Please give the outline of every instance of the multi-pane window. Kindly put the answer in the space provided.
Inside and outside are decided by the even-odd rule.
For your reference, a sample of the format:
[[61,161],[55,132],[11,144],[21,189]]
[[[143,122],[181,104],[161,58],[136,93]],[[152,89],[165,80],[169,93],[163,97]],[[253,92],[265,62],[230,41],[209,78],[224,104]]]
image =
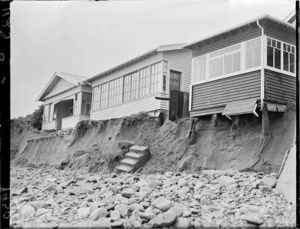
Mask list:
[[288,44],[283,43],[283,70],[288,71],[294,73],[295,73],[295,47]]
[[124,76],[124,96],[123,98],[124,102],[128,101],[130,100],[131,86],[131,75],[126,75],[128,76]]
[[139,76],[137,71],[136,73],[132,74],[131,77],[131,99],[135,99],[138,98],[139,94],[138,95],[139,91]]
[[240,67],[241,63],[240,64],[241,52],[241,44],[236,44],[238,45],[231,46],[224,49],[224,73],[227,74],[234,72],[240,71]]
[[268,38],[267,39],[267,65],[271,67],[278,68],[276,69],[281,69],[281,42],[274,39]]
[[150,94],[156,93],[157,92],[161,90],[161,63],[156,63],[158,64],[151,65],[151,69],[150,84]]
[[[210,52],[209,71],[209,78],[212,78],[226,74],[227,74],[241,70],[240,69],[241,48],[241,44],[237,44],[232,46],[215,51],[211,53]],[[201,70],[201,65],[199,71],[205,72],[205,68]],[[205,77],[205,73],[201,75]]]
[[[148,66],[138,70],[137,71],[119,78],[103,84],[93,88],[93,94],[92,109],[95,110],[115,105],[132,100],[146,96],[151,94],[156,93],[161,91],[162,75],[162,61]],[[166,68],[166,62],[163,67]],[[166,84],[163,89],[166,90]]]
[[102,83],[100,90],[101,88],[100,95],[100,107],[98,108],[104,108],[108,106],[108,87],[109,83],[104,83],[103,85]]
[[150,68],[149,66],[145,68],[144,68],[139,71],[140,75],[139,81],[139,88],[140,90],[139,97],[143,97],[144,96],[149,95],[150,89]]
[[248,69],[262,65],[261,64],[261,38],[259,37],[254,39],[253,39],[246,42],[246,69]]
[[133,73],[124,77],[124,84],[123,101],[125,102],[133,99],[138,98],[138,82],[139,84],[138,72],[134,72],[136,73]]
[[196,58],[195,59],[195,63],[194,61],[195,66],[194,73],[194,81],[200,81],[205,80],[206,74],[206,55],[201,55],[203,56],[200,56]]
[[110,106],[118,104],[122,102],[122,93],[123,81],[122,83],[123,77],[116,79],[109,82],[109,90],[108,105]]
[[100,101],[100,86],[96,86],[98,87],[93,88],[93,98],[92,109],[95,110],[99,109]]

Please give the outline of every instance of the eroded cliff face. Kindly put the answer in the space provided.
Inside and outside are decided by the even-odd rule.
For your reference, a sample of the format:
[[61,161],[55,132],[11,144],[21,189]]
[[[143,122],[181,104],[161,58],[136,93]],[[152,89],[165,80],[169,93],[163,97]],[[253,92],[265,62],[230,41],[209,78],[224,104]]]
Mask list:
[[[31,128],[23,129],[12,124],[11,141],[12,165],[37,166],[48,165],[60,168],[75,168],[88,167],[90,172],[112,172],[121,153],[118,143],[124,141],[129,141],[137,145],[149,146],[152,157],[141,170],[142,173],[148,173],[172,171],[200,172],[204,169],[215,169],[222,170],[229,169],[259,171],[267,173],[278,172],[285,152],[292,147],[295,133],[295,109],[291,105],[284,114],[270,113],[270,123],[271,131],[268,137],[263,137],[261,133],[261,120],[253,115],[247,115],[241,116],[239,126],[233,126],[231,121],[224,117],[220,118],[216,127],[212,125],[210,117],[202,118],[196,125],[197,139],[194,145],[188,145],[188,137],[190,125],[190,119],[183,119],[176,122],[167,121],[160,127],[154,119],[144,115],[104,121],[92,121],[79,123],[75,129],[69,134],[59,136],[55,133],[38,132]],[[27,141],[30,137],[37,139]]]

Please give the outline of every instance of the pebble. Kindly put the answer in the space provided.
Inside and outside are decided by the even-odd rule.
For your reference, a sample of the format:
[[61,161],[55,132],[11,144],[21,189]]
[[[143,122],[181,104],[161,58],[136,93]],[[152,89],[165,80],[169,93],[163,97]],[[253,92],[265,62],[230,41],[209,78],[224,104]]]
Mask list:
[[80,208],[77,210],[77,214],[80,219],[86,218],[89,217],[90,213],[90,208],[88,207],[82,207],[84,208]]
[[171,206],[171,201],[168,199],[162,197],[158,197],[160,198],[155,199],[152,204],[152,205],[154,208],[158,208],[160,210],[164,212],[168,210]]
[[[28,228],[44,225],[50,228],[61,228],[65,225],[69,225],[69,228],[135,228],[168,227],[174,228],[229,227],[295,227],[296,217],[296,207],[288,202],[281,193],[274,188],[277,176],[260,173],[246,172],[241,173],[237,171],[229,170],[223,171],[205,170],[201,175],[176,173],[169,172],[164,174],[92,174],[82,169],[78,170],[32,169],[11,167],[11,205],[10,220],[11,226],[21,225]],[[18,194],[23,190],[23,194]]]

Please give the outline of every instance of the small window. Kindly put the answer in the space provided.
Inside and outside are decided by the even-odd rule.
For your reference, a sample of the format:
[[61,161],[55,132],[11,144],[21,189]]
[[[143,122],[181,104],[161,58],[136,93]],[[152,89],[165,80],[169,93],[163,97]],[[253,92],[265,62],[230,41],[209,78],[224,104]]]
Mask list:
[[73,107],[70,107],[69,110],[69,116],[73,116]]
[[166,75],[163,75],[163,91],[166,91]]

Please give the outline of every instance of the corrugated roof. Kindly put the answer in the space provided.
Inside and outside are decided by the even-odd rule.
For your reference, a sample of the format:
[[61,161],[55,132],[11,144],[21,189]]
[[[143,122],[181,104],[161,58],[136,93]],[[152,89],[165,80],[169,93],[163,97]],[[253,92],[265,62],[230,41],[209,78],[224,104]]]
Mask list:
[[161,45],[156,48],[153,49],[146,52],[118,65],[107,70],[101,73],[96,75],[97,76],[90,77],[87,81],[91,82],[92,81],[108,74],[117,70],[125,67],[136,62],[149,56],[154,54],[155,53],[165,51],[169,51],[183,49],[183,45],[186,43],[178,43],[180,44],[175,44]]
[[236,29],[247,25],[255,22],[259,20],[265,19],[269,19],[279,23],[282,24],[283,24],[291,28],[295,29],[295,26],[291,25],[291,24],[286,22],[286,21],[276,18],[267,14],[262,16],[261,16],[255,19],[253,19],[243,23],[236,26],[231,27],[220,32],[207,36],[192,42],[188,43],[182,47],[185,48],[194,44],[207,40],[222,34]]

